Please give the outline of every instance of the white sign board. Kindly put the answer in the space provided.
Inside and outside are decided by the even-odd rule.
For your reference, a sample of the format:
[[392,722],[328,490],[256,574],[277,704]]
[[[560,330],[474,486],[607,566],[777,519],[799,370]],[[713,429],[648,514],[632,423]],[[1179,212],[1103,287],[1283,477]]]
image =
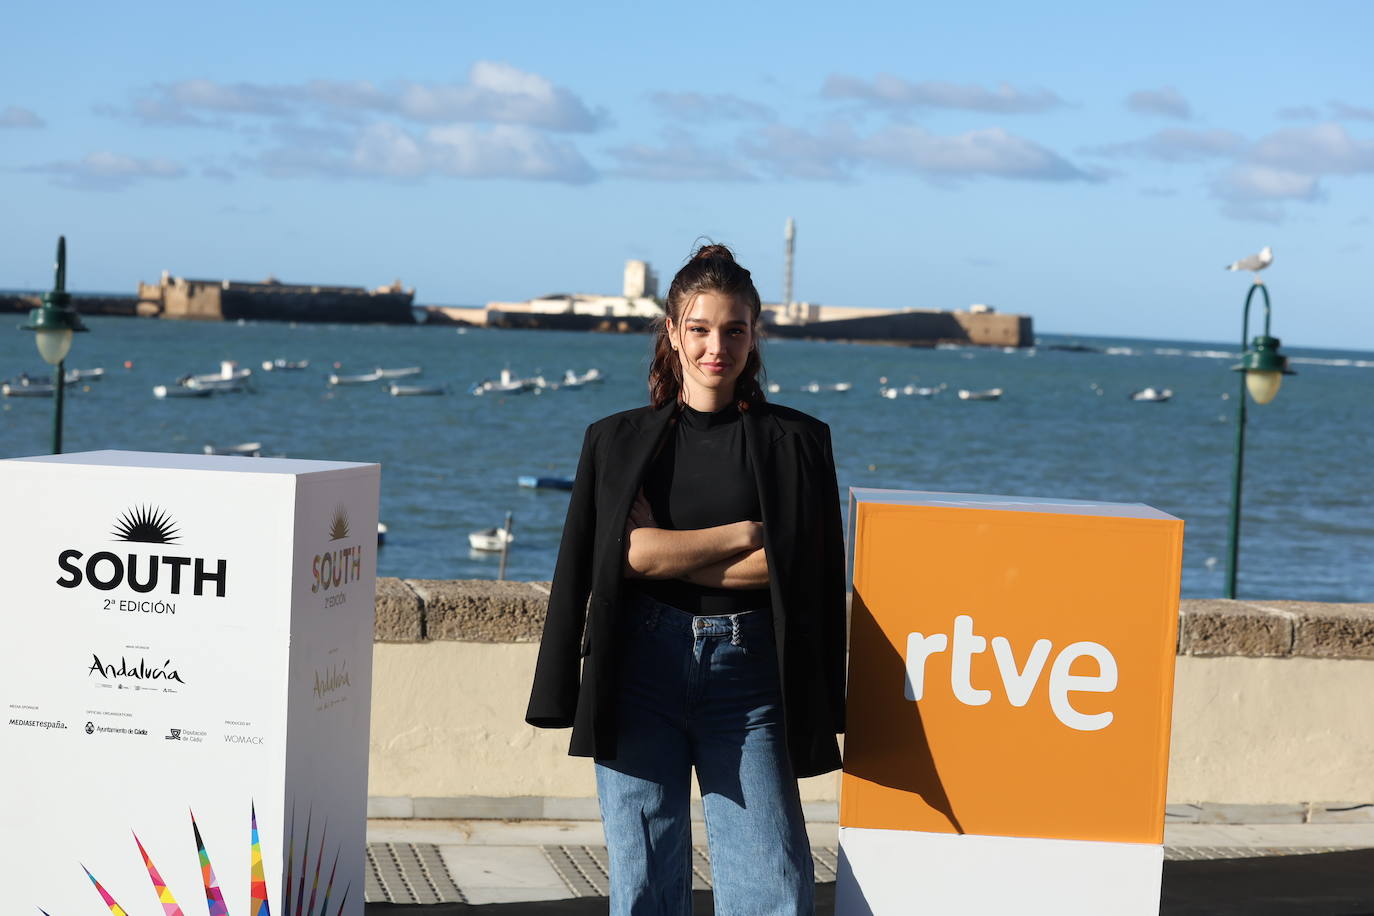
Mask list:
[[379,465],[104,451],[0,462],[0,613],[8,652],[0,671],[4,742],[0,762],[0,802],[7,826],[0,844],[0,881],[10,910],[56,916],[197,912],[205,899],[210,916],[295,912],[362,915]]

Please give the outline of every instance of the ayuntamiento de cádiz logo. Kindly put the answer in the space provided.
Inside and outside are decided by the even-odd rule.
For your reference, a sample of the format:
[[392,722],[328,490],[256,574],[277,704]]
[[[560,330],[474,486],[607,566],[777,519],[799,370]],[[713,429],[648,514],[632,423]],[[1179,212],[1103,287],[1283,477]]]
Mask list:
[[[132,545],[177,545],[181,538],[179,526],[166,511],[157,506],[139,505],[126,511],[115,520],[111,534],[115,541],[130,544],[130,548],[119,552],[103,549],[90,552],[77,548],[69,548],[58,553],[57,564],[63,575],[55,583],[65,588],[74,589],[86,585],[101,591],[111,591],[124,587],[141,594],[157,593],[172,596],[183,594],[188,588],[194,596],[205,596],[211,587],[215,598],[225,598],[228,578],[227,560],[188,556],[183,552],[151,555],[135,550]],[[144,604],[148,602],[123,602],[129,604]]]
[[[325,551],[314,557],[312,564],[312,594],[324,589],[335,588],[362,578],[362,545],[354,545]],[[349,511],[342,505],[335,507],[328,531],[331,542],[346,540],[350,535]]]

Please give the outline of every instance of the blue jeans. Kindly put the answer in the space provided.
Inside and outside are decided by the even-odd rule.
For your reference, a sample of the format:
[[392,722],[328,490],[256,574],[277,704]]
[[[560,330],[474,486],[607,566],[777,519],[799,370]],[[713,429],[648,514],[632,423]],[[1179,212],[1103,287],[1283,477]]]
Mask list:
[[610,912],[618,916],[691,916],[690,776],[694,764],[703,799],[716,912],[728,916],[790,916],[813,913],[814,877],[808,839],[785,742],[773,626],[768,610],[700,618],[642,595],[628,603],[620,656],[617,758],[596,761],[598,794],[608,848],[611,877]]

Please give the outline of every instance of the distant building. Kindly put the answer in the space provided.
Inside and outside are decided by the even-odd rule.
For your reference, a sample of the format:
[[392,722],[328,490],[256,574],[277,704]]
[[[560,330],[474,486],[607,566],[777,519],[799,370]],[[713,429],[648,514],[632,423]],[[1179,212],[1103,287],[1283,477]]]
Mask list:
[[172,319],[209,320],[275,320],[305,322],[390,323],[408,324],[416,321],[412,310],[414,288],[403,288],[399,281],[370,290],[362,287],[286,284],[272,277],[260,283],[224,280],[202,280],[173,277],[165,270],[157,284],[139,283],[137,314]]
[[653,299],[658,299],[658,277],[647,262],[640,260],[628,260],[625,265],[623,291],[623,296],[628,299],[648,298]]

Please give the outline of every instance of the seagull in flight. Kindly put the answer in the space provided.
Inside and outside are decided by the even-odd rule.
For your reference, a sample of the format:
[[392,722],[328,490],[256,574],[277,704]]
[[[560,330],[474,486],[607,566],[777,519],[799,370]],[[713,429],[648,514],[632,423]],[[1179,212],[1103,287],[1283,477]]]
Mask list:
[[1273,252],[1269,246],[1265,246],[1258,254],[1251,255],[1236,261],[1226,267],[1227,270],[1234,271],[1248,270],[1255,273],[1255,282],[1259,283],[1259,272],[1269,266],[1273,260]]

